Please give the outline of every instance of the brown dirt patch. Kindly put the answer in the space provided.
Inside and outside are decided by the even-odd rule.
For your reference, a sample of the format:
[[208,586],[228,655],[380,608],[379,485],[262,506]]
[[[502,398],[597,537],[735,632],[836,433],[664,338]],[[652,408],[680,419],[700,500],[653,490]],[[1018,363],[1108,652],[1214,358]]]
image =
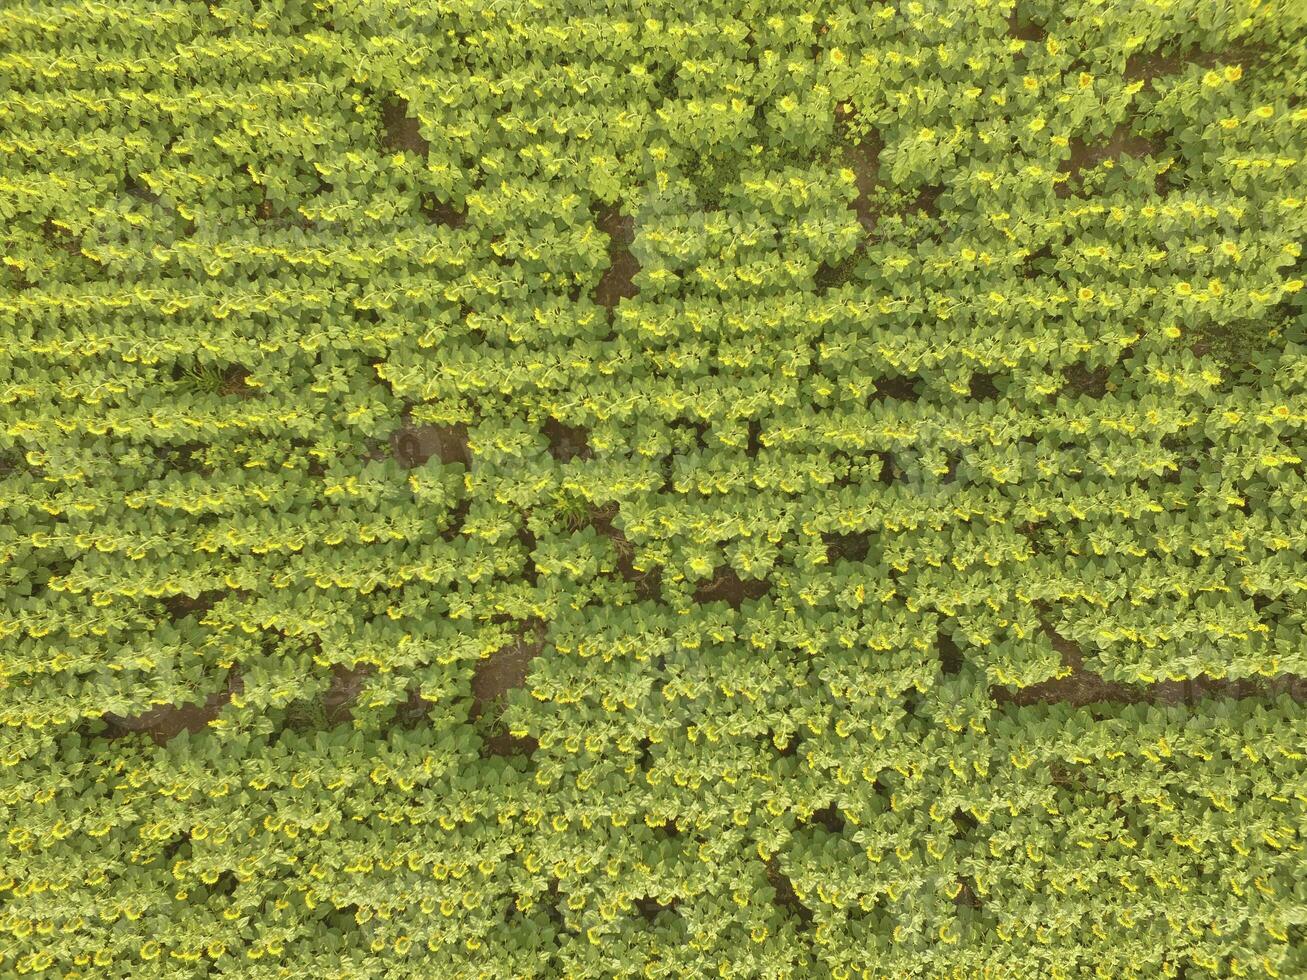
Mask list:
[[857,253],[833,265],[826,262],[820,263],[813,277],[814,285],[820,290],[825,290],[836,287],[846,282],[850,274],[856,266]]
[[[472,677],[473,702],[468,721],[474,722],[485,714],[493,703],[501,699],[508,691],[525,687],[531,662],[543,649],[547,627],[542,621],[535,621],[525,627],[521,635],[513,642],[478,662]],[[535,739],[514,737],[496,724],[495,730],[484,739],[487,751],[496,755],[529,754],[536,746]]]
[[1044,261],[1053,258],[1053,251],[1051,245],[1046,244],[1037,250],[1031,253],[1023,260],[1021,270],[1024,278],[1031,279],[1037,279],[1042,273],[1041,265]]
[[919,399],[918,388],[921,379],[915,375],[899,375],[874,379],[874,390],[869,397],[869,401],[873,403],[878,401],[893,400],[915,401]]
[[828,833],[835,834],[842,833],[846,826],[846,822],[836,802],[831,802],[825,806],[813,811],[810,817],[806,822],[808,826],[822,826]]
[[586,459],[592,458],[593,454],[588,444],[588,430],[582,426],[569,426],[552,417],[548,417],[543,427],[543,431],[549,441],[549,451],[554,458],[561,462],[567,462],[575,458]]
[[160,198],[135,176],[129,172],[125,175],[124,184],[124,191],[130,196],[146,204],[156,205],[160,203]]
[[350,721],[352,717],[352,706],[357,699],[368,677],[376,671],[372,665],[363,665],[353,668],[348,668],[334,663],[331,668],[332,681],[322,698],[322,704],[328,724],[335,725]]
[[[1128,124],[1123,123],[1116,128],[1105,143],[1090,145],[1077,137],[1070,140],[1071,157],[1059,164],[1059,171],[1068,175],[1067,180],[1059,182],[1054,189],[1059,197],[1070,197],[1083,181],[1083,172],[1099,165],[1109,159],[1115,161],[1124,156],[1142,157],[1150,155],[1157,156],[1163,151],[1160,141],[1133,133]],[[1164,193],[1164,183],[1159,186],[1159,193]],[[1164,179],[1159,175],[1159,182]]]
[[953,900],[955,906],[960,907],[965,906],[974,909],[980,908],[982,903],[976,892],[973,879],[968,876],[960,876],[954,880],[962,887]]
[[600,210],[596,217],[596,224],[610,239],[613,243],[623,246],[629,246],[634,240],[634,220],[632,216],[622,213],[619,205],[611,205]]
[[517,689],[525,686],[531,660],[540,653],[544,642],[539,639],[532,639],[528,634],[479,662],[473,674],[472,685],[475,704],[473,710],[475,716],[482,715],[487,704],[510,690]]
[[421,206],[421,213],[432,223],[443,225],[457,229],[465,226],[467,218],[466,210],[460,210],[450,203],[438,200],[433,195],[428,195],[423,198]]
[[308,230],[315,227],[314,222],[305,218],[296,210],[284,204],[268,197],[267,187],[263,187],[261,191],[262,197],[255,209],[255,218],[261,222],[266,222],[276,227],[284,228],[297,227],[303,230]]
[[204,730],[208,725],[230,701],[233,695],[243,690],[243,680],[235,670],[229,672],[223,688],[209,695],[202,704],[165,705],[153,707],[138,715],[129,718],[106,712],[102,719],[110,725],[109,738],[120,737],[129,733],[140,732],[148,734],[157,745],[165,744],[184,730],[193,734]]
[[171,596],[161,600],[171,619],[175,622],[194,614],[196,619],[202,619],[216,603],[223,593],[216,591],[199,593],[195,598],[182,594]]
[[697,584],[694,594],[694,601],[701,604],[723,601],[735,609],[739,609],[745,599],[756,600],[767,594],[770,589],[770,581],[756,579],[742,580],[730,566],[721,566],[716,569],[712,579],[702,581]]
[[591,515],[590,523],[600,535],[608,538],[614,544],[617,571],[624,580],[634,585],[637,598],[643,600],[656,600],[661,593],[661,568],[641,572],[634,567],[635,548],[621,530],[613,525],[613,521],[618,513],[618,506],[614,504],[596,511]]
[[72,256],[81,256],[82,238],[66,229],[55,225],[51,219],[47,219],[42,226],[43,233],[48,243]]
[[1107,366],[1101,365],[1091,370],[1084,363],[1078,362],[1062,370],[1066,381],[1060,393],[1074,396],[1081,395],[1091,398],[1100,398],[1105,397],[1110,371]]
[[937,631],[936,646],[941,672],[950,676],[960,673],[965,662],[963,653],[951,636],[943,631]]
[[840,560],[859,562],[865,560],[868,553],[871,535],[867,532],[829,533],[822,533],[822,538],[827,550],[827,559],[830,564]]
[[1073,671],[1069,676],[1017,689],[997,686],[991,687],[991,696],[999,703],[1028,706],[1040,703],[1062,703],[1080,707],[1099,702],[1130,704],[1144,702],[1158,704],[1191,704],[1205,697],[1246,698],[1274,698],[1284,693],[1300,702],[1307,701],[1307,678],[1285,674],[1271,679],[1221,679],[1201,677],[1177,681],[1164,681],[1151,684],[1130,684],[1107,681],[1084,667],[1082,650],[1077,644],[1064,638],[1045,622],[1043,628],[1062,658],[1062,666]]
[[662,912],[675,912],[679,904],[679,900],[674,898],[666,903],[662,903],[652,896],[643,896],[631,900],[635,910],[647,921],[651,923],[656,921],[658,914]]
[[232,365],[224,371],[218,390],[219,394],[225,396],[237,395],[243,397],[252,397],[258,394],[258,388],[246,384],[246,380],[250,377],[251,373],[248,369],[240,365]]
[[1168,54],[1157,51],[1149,52],[1138,52],[1128,57],[1124,75],[1126,82],[1132,82],[1179,74],[1190,65],[1208,68],[1218,65],[1239,65],[1246,68],[1254,64],[1265,50],[1255,46],[1234,46],[1224,48],[1219,52],[1207,52],[1194,48]]
[[409,693],[406,699],[397,706],[396,713],[396,720],[402,727],[411,728],[429,720],[429,713],[435,703],[422,697],[419,692],[419,688],[415,686]]
[[813,920],[813,912],[804,905],[795,892],[792,882],[781,870],[776,859],[773,855],[764,861],[768,883],[774,891],[773,903],[798,920],[801,928],[809,928]]
[[429,143],[420,135],[420,125],[418,120],[409,116],[409,103],[402,98],[394,97],[387,100],[382,106],[383,148],[392,151],[409,151],[424,157],[429,153]]
[[1017,689],[996,686],[990,690],[996,701],[1025,706],[1040,703],[1066,703],[1077,707],[1101,701],[1131,703],[1142,700],[1139,689],[1125,684],[1106,681],[1096,674],[1084,668],[1081,648],[1075,643],[1063,637],[1044,623],[1044,631],[1049,637],[1055,650],[1060,654],[1063,668],[1071,669],[1071,676],[1047,681]]
[[618,206],[609,206],[598,213],[595,224],[609,237],[609,266],[602,275],[593,292],[594,302],[611,310],[624,298],[634,298],[639,292],[633,281],[641,267],[629,248],[634,239],[634,220],[631,216],[622,214]]
[[938,218],[938,199],[945,189],[943,184],[934,184],[922,188],[912,202],[904,209],[904,213],[911,212],[916,212],[931,218]]
[[1177,74],[1182,71],[1190,59],[1182,54],[1173,54],[1169,55],[1158,52],[1138,52],[1128,57],[1125,70],[1124,77],[1127,82],[1146,80],[1156,77]]
[[1032,22],[1022,22],[1018,5],[1014,5],[1008,20],[1008,33],[1010,37],[1041,44],[1047,38],[1047,32],[1042,25]]
[[1205,697],[1220,697],[1240,699],[1252,698],[1275,699],[1284,693],[1297,702],[1307,702],[1307,677],[1284,674],[1271,678],[1216,679],[1204,676],[1177,682],[1163,682],[1144,688],[1155,695],[1148,700],[1170,703],[1190,703]]
[[873,202],[873,195],[878,185],[879,173],[879,157],[883,147],[878,138],[869,136],[855,144],[846,146],[843,154],[844,164],[854,172],[857,195],[851,206],[857,215],[859,222],[868,233],[874,232],[879,214]]
[[999,376],[995,373],[987,372],[974,372],[971,376],[969,383],[970,399],[981,401],[998,399],[1001,394],[996,383]]
[[466,424],[459,423],[454,425],[407,425],[393,433],[390,438],[392,453],[401,466],[410,468],[424,464],[435,455],[444,464],[459,462],[470,468],[471,460]]

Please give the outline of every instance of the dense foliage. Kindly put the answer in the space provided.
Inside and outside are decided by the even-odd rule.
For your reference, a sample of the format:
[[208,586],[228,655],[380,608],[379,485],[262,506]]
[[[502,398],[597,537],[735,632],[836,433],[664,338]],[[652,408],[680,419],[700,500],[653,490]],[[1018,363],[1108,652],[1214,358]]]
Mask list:
[[0,7],[0,590],[0,974],[72,977],[470,977],[1307,976],[1307,478],[1307,342],[1303,313],[1307,7],[1285,0],[962,0],[638,3],[525,0],[13,0]]

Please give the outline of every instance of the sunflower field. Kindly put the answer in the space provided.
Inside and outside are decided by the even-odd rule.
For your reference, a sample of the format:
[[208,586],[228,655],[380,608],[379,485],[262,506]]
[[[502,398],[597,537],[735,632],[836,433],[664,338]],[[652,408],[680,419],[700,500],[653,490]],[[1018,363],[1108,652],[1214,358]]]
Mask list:
[[1307,968],[1307,29],[1303,0],[117,0],[7,0],[0,21],[0,977],[512,980],[516,978],[1304,978]]

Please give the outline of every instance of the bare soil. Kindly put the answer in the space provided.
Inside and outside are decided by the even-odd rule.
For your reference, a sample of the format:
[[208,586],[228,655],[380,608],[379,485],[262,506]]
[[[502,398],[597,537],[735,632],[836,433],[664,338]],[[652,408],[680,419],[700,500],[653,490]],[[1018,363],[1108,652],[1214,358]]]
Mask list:
[[858,143],[845,146],[843,154],[845,165],[854,172],[857,195],[852,205],[862,227],[869,233],[874,232],[878,217],[878,212],[873,203],[873,194],[878,184],[879,174],[879,158],[882,147],[878,139],[868,136]]
[[327,723],[334,726],[352,720],[352,706],[357,699],[367,678],[376,670],[370,665],[363,665],[353,668],[348,668],[341,665],[331,665],[332,682],[322,698],[322,703]]
[[470,468],[471,459],[466,425],[461,423],[453,425],[407,425],[395,431],[390,438],[392,452],[402,467],[410,468],[424,464],[435,455],[444,464],[459,462]]
[[1008,33],[1010,37],[1041,44],[1047,37],[1047,32],[1042,25],[1032,22],[1022,22],[1019,14],[1018,5],[1014,5],[1008,20]]
[[525,686],[531,660],[541,652],[543,642],[528,635],[505,647],[479,662],[473,674],[472,685],[475,703],[474,714],[478,716],[483,713],[486,705],[508,691]]
[[942,630],[937,633],[936,645],[941,671],[946,675],[955,675],[961,672],[964,662],[964,657],[961,650],[951,636]]
[[1100,702],[1132,703],[1141,699],[1139,689],[1125,684],[1106,681],[1083,665],[1083,654],[1079,646],[1063,637],[1045,623],[1044,630],[1049,637],[1055,650],[1060,654],[1063,668],[1071,669],[1071,676],[1043,682],[1015,690],[1004,687],[994,687],[991,692],[996,701],[1025,706],[1041,703],[1059,702],[1079,706]]
[[[1150,155],[1157,156],[1164,150],[1159,141],[1133,133],[1128,124],[1122,124],[1115,129],[1105,143],[1090,145],[1077,137],[1070,140],[1071,158],[1058,166],[1061,172],[1068,174],[1068,179],[1056,185],[1056,192],[1059,197],[1071,196],[1082,182],[1084,171],[1095,167],[1107,160],[1117,160],[1124,156],[1142,157]],[[1160,194],[1164,194],[1165,184],[1161,183],[1158,188]],[[1164,181],[1163,177],[1159,175],[1158,181]]]
[[745,599],[756,600],[767,594],[770,588],[769,581],[753,579],[742,580],[730,566],[723,565],[717,568],[712,579],[700,581],[694,591],[694,600],[698,603],[724,602],[738,610]]
[[961,886],[961,890],[953,900],[956,907],[964,906],[976,909],[980,908],[983,904],[976,892],[974,886],[974,880],[967,876],[962,876],[955,879]]
[[945,188],[943,184],[934,184],[922,188],[918,193],[916,198],[904,209],[904,213],[914,211],[933,219],[937,217],[939,212],[938,200]]
[[865,560],[869,550],[870,532],[849,532],[847,533],[823,533],[822,538],[827,550],[827,560],[831,563],[841,560],[858,562]]
[[42,231],[47,242],[53,247],[58,248],[73,256],[81,256],[82,238],[65,229],[55,225],[51,219],[47,219],[42,226]]
[[194,597],[181,594],[170,596],[162,600],[173,622],[179,621],[194,613],[197,619],[202,619],[207,612],[214,606],[223,593],[215,591],[202,593]]
[[1127,82],[1131,82],[1169,76],[1181,73],[1187,66],[1192,65],[1208,68],[1218,65],[1239,65],[1246,68],[1254,64],[1264,50],[1256,46],[1229,46],[1218,52],[1207,52],[1194,48],[1168,54],[1156,51],[1135,53],[1128,57],[1124,76]]
[[202,704],[165,705],[153,707],[136,716],[124,717],[107,712],[103,717],[110,727],[108,738],[115,738],[134,732],[147,733],[157,745],[162,745],[185,730],[193,734],[202,731],[230,701],[233,695],[243,690],[243,680],[237,672],[230,671],[223,689],[209,695]]
[[125,174],[123,188],[128,195],[146,204],[156,205],[160,203],[160,198],[134,175],[130,171]]
[[633,564],[635,549],[622,530],[614,526],[613,521],[618,513],[618,506],[614,504],[596,511],[591,515],[590,523],[600,535],[606,537],[613,543],[617,558],[617,572],[624,580],[634,585],[637,598],[643,601],[656,600],[661,593],[661,568],[656,568],[643,572],[636,569]]
[[551,417],[544,423],[543,430],[549,441],[549,451],[554,458],[561,462],[568,462],[575,458],[591,459],[593,454],[588,444],[588,430],[581,426],[569,426]]
[[1159,52],[1139,52],[1128,56],[1124,77],[1129,82],[1148,80],[1155,77],[1177,74],[1192,60],[1182,54],[1163,54]]
[[593,292],[594,302],[610,310],[616,307],[622,298],[634,298],[639,292],[633,281],[641,267],[629,248],[634,239],[634,220],[632,216],[622,214],[619,207],[611,206],[601,211],[596,218],[597,227],[609,237],[609,266],[602,275]]
[[921,379],[915,375],[894,375],[874,379],[874,390],[869,397],[869,401],[873,403],[879,401],[892,400],[916,401],[920,398],[918,388]]
[[1091,370],[1082,363],[1077,363],[1062,370],[1066,381],[1061,393],[1072,395],[1081,395],[1092,398],[1102,398],[1106,393],[1110,371],[1107,366],[1101,365]]
[[971,399],[980,401],[996,399],[1000,397],[1000,392],[996,384],[998,375],[990,372],[974,372],[969,380],[970,395]]
[[430,144],[420,135],[420,125],[418,119],[408,116],[409,106],[407,101],[396,97],[389,99],[384,103],[382,111],[382,124],[383,130],[382,145],[386,150],[412,152],[423,157],[427,156]]
[[[472,677],[473,703],[468,721],[474,722],[489,710],[490,706],[501,699],[508,691],[525,687],[531,662],[543,650],[546,627],[543,622],[537,621],[528,625],[516,640],[478,663]],[[533,738],[518,738],[502,730],[496,730],[485,738],[486,750],[496,755],[529,754],[536,746]]]
[[1191,704],[1205,697],[1248,698],[1273,698],[1286,693],[1297,701],[1307,701],[1307,678],[1287,674],[1268,680],[1249,679],[1221,679],[1201,677],[1178,681],[1163,681],[1152,684],[1130,684],[1108,681],[1084,666],[1082,649],[1077,644],[1063,637],[1045,623],[1044,628],[1054,647],[1061,654],[1063,667],[1071,669],[1070,676],[1017,689],[995,686],[991,688],[991,695],[997,702],[1025,706],[1041,703],[1063,703],[1078,707],[1100,702],[1118,703]]
[[845,283],[856,268],[860,254],[856,251],[849,256],[833,265],[827,262],[822,262],[818,267],[813,277],[813,281],[818,290],[822,291],[837,287]]
[[465,226],[467,218],[466,210],[460,210],[450,203],[441,201],[429,195],[423,198],[421,209],[423,215],[433,223],[448,226],[454,228],[461,228]]
[[806,929],[811,926],[813,919],[813,912],[801,902],[795,891],[791,880],[782,872],[774,855],[765,861],[767,881],[774,891],[773,903],[798,920],[800,928]]
[[413,728],[428,720],[430,709],[435,706],[435,702],[429,701],[421,696],[416,685],[406,699],[397,707],[396,716],[398,722],[402,727]]
[[231,365],[223,374],[218,391],[220,395],[229,396],[253,397],[258,394],[258,389],[246,384],[246,380],[252,373],[242,365]]

